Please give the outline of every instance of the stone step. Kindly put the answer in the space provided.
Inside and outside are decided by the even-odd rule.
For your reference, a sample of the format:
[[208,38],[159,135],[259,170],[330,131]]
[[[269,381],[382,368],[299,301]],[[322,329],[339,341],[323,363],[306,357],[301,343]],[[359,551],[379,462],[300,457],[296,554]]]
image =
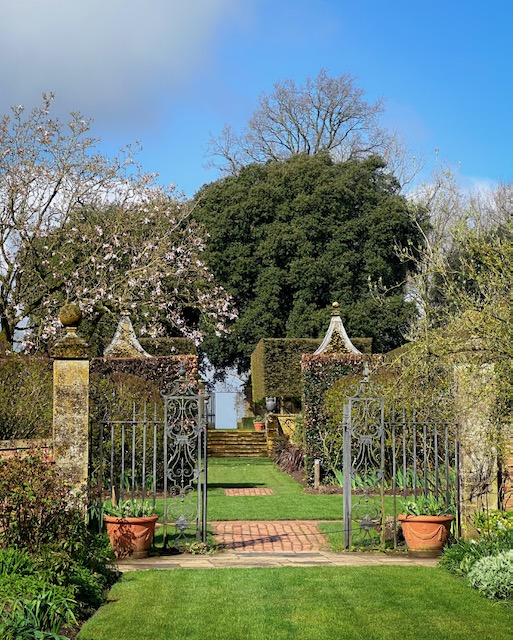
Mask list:
[[208,454],[212,457],[267,457],[268,453],[266,433],[262,432],[230,430],[209,430],[208,435]]

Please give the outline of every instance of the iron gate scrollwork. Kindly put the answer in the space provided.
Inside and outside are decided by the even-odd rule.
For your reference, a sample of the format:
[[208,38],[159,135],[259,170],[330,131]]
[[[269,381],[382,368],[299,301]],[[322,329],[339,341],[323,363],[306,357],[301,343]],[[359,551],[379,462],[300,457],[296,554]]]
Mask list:
[[[372,543],[372,531],[380,532],[380,537],[383,541],[384,531],[383,521],[384,515],[383,501],[384,491],[385,442],[384,398],[378,395],[378,391],[369,378],[369,368],[365,365],[363,377],[358,386],[355,395],[349,397],[344,407],[343,432],[343,512],[344,544],[347,549],[352,545],[353,533],[358,532],[359,544]],[[353,505],[353,486],[355,490],[355,499]]]
[[133,404],[130,410],[114,394],[103,397],[101,411],[98,422],[92,421],[90,437],[91,464],[90,475],[92,484],[99,487],[102,506],[106,499],[151,501],[154,510],[162,516],[155,537],[163,547],[179,547],[192,536],[206,543],[208,462],[207,455],[207,403],[209,398],[202,383],[192,382],[185,377],[185,370],[182,362],[179,377],[168,391],[161,394],[161,401],[154,403],[152,409],[146,402],[139,406]]
[[169,535],[167,529],[169,523],[175,527],[174,543],[179,545],[191,527],[195,526],[198,538],[205,542],[206,538],[207,480],[207,429],[205,411],[205,402],[206,398],[201,389],[197,390],[183,375],[182,369],[180,379],[175,382],[170,394],[163,395],[164,405],[164,546],[168,544]]

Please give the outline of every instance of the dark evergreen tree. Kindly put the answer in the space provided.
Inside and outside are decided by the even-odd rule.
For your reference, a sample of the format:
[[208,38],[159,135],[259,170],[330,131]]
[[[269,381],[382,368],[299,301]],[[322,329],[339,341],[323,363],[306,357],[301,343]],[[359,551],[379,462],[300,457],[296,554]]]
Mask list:
[[[405,301],[405,285],[409,264],[397,258],[397,246],[420,244],[418,228],[413,225],[407,203],[394,176],[386,172],[385,163],[378,157],[334,163],[327,152],[314,155],[297,155],[285,161],[248,165],[237,174],[204,186],[195,196],[194,217],[204,224],[209,235],[206,257],[218,283],[232,294],[239,312],[232,334],[227,338],[208,337],[203,347],[215,367],[237,366],[241,370],[247,370],[250,354],[262,337],[319,337],[325,331],[329,317],[326,310],[334,300],[340,303],[343,320],[350,335],[373,337],[375,351],[387,351],[403,343],[403,332],[415,311],[413,304]],[[376,284],[388,292],[385,296],[373,297],[370,284]]]

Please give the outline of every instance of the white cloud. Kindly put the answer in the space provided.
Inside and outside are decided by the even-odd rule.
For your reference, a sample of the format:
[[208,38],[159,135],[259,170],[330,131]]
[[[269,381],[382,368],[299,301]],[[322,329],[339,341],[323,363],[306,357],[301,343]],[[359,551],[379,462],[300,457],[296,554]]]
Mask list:
[[109,122],[130,121],[136,117],[152,117],[164,95],[171,93],[169,100],[178,100],[190,77],[212,60],[222,22],[238,17],[243,10],[237,0],[91,0],[0,0],[0,112],[4,114],[11,105],[20,103],[32,106],[38,102],[43,91],[56,93],[60,107],[67,111],[74,109],[105,123]]

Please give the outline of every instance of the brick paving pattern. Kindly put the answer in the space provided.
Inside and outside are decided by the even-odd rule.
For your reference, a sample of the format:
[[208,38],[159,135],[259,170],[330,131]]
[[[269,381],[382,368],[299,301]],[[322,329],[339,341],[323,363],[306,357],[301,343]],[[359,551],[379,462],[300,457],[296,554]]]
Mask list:
[[316,521],[223,521],[210,523],[218,543],[228,550],[235,550],[247,552],[308,552],[326,550],[328,546],[326,538],[319,530]]
[[240,488],[224,489],[225,495],[228,496],[252,496],[273,495],[273,490],[269,488],[258,488],[253,487],[249,488]]

